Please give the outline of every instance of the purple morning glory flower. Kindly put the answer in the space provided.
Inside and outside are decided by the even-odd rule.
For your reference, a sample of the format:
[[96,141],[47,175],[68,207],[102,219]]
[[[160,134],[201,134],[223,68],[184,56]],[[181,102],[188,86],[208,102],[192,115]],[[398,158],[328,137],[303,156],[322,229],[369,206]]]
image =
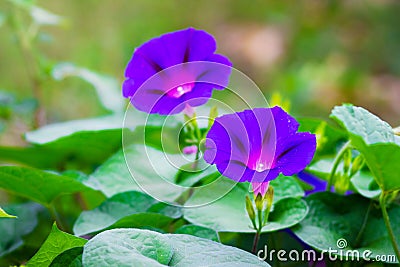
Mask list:
[[211,164],[216,164],[219,171],[225,176],[237,182],[252,182],[253,186],[254,192],[264,195],[268,187],[269,182],[277,177],[281,173],[287,176],[293,175],[303,170],[311,161],[314,155],[316,147],[316,138],[314,134],[303,132],[297,132],[299,126],[298,122],[279,107],[277,106],[272,108],[257,108],[253,109],[226,115],[216,118],[214,123],[207,135],[206,144],[206,150],[204,156],[205,161]]
[[150,40],[136,49],[131,60],[128,64],[125,73],[126,78],[122,87],[124,97],[130,98],[131,102],[137,109],[149,113],[157,113],[163,115],[180,113],[187,106],[198,106],[206,103],[211,96],[213,89],[222,90],[228,85],[232,63],[225,57],[215,53],[216,49],[215,39],[205,31],[190,28],[165,34]]

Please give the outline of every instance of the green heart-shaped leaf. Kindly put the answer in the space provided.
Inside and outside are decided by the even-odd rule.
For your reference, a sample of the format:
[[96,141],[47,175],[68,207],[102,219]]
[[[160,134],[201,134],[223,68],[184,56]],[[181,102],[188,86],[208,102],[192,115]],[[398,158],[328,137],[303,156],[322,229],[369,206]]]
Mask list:
[[223,245],[219,243],[189,235],[171,234],[162,234],[146,230],[132,229],[114,229],[99,234],[89,241],[84,247],[83,260],[83,265],[88,267],[107,266],[111,264],[115,266],[134,266],[138,267],[143,266],[249,266],[269,266],[267,263],[263,262],[253,255],[237,248]]
[[344,106],[335,107],[332,111],[331,117],[344,127],[348,132],[352,145],[363,154],[365,161],[379,186],[384,191],[392,191],[400,189],[400,179],[397,178],[400,171],[400,146],[400,137],[394,134],[394,131],[391,126],[363,108],[350,105],[342,105]]
[[179,208],[173,207],[159,202],[147,195],[143,193],[135,191],[131,191],[115,195],[104,202],[98,207],[92,210],[82,212],[74,224],[74,233],[79,236],[91,233],[94,233],[107,228],[140,227],[149,227],[162,228],[166,226],[175,219],[181,217],[181,213]]
[[62,176],[55,173],[48,172],[31,168],[15,166],[0,166],[0,187],[6,190],[14,193],[23,196],[47,206],[49,206],[52,201],[60,195],[86,191],[93,191],[93,188],[88,187],[72,178],[66,176]]
[[[245,206],[245,197],[249,192],[249,184],[245,183],[237,184],[229,193],[225,194],[232,186],[234,182],[223,177],[224,181],[218,184],[212,184],[213,187],[205,191],[200,191],[193,194],[186,204],[189,206],[196,206],[202,204],[201,206],[184,210],[184,218],[194,224],[204,226],[218,231],[227,232],[255,232],[250,228],[251,222],[247,214]],[[276,193],[274,199],[274,206],[269,218],[269,223],[263,228],[262,232],[269,232],[287,228],[296,224],[304,218],[308,209],[306,204],[299,198],[305,194],[299,185],[293,177],[287,177],[281,176],[271,182]],[[213,201],[219,195],[220,199]]]
[[48,237],[37,253],[31,258],[27,264],[27,267],[32,266],[49,266],[56,257],[61,253],[69,249],[77,247],[82,247],[87,241],[86,239],[80,238],[69,234],[59,230],[55,224],[54,224],[50,233]]
[[[306,200],[310,210],[305,219],[300,223],[292,228],[294,232],[302,241],[318,250],[329,250],[329,248],[336,250],[344,256],[345,250],[353,250],[357,251],[361,254],[367,250],[371,251],[370,259],[375,260],[378,255],[395,255],[380,211],[380,210],[372,206],[363,231],[362,226],[365,219],[371,201],[358,195],[343,196],[328,192],[322,192],[308,196]],[[393,204],[389,211],[392,226],[396,237],[400,237],[400,205]],[[346,241],[347,244],[344,249],[338,240]]]

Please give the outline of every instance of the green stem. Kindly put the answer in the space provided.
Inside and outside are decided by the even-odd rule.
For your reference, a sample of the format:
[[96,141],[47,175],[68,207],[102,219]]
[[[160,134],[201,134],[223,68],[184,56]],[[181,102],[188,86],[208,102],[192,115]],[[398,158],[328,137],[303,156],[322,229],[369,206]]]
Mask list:
[[333,166],[328,179],[328,182],[326,190],[329,191],[330,191],[331,187],[332,187],[335,174],[338,167],[343,156],[346,151],[350,146],[351,141],[349,141],[345,143],[336,156],[334,162],[333,161]]
[[387,210],[386,203],[386,196],[385,192],[382,192],[380,196],[380,205],[382,212],[383,217],[392,245],[398,260],[400,261],[400,250],[396,240],[395,237],[393,230],[391,226],[390,221]]
[[[259,239],[261,232],[261,231],[263,227],[262,222],[263,222],[262,217],[262,210],[258,209],[257,210],[258,227],[256,229],[256,233],[253,242],[253,246],[252,250],[253,254],[255,254],[258,246]],[[255,226],[255,223],[254,224]]]
[[253,254],[256,254],[259,240],[260,234],[260,232],[257,228],[256,233],[254,237],[252,251]]
[[366,227],[371,210],[373,206],[373,201],[371,200],[367,210],[361,227],[355,240],[354,247],[357,248],[359,247],[362,236]]
[[42,76],[43,71],[37,59],[37,54],[32,45],[32,41],[35,36],[30,36],[26,29],[23,26],[21,22],[22,20],[21,16],[17,7],[13,7],[13,14],[11,24],[15,32],[19,47],[22,55],[25,62],[25,66],[27,70],[30,81],[31,81],[32,93],[35,98],[38,102],[38,106],[35,111],[34,118],[34,128],[38,128],[46,123],[46,116],[45,111],[42,105],[43,95],[42,89],[42,85],[43,81]]
[[262,210],[258,210],[257,208],[258,225],[258,230],[260,233],[263,227],[263,221],[262,214]]

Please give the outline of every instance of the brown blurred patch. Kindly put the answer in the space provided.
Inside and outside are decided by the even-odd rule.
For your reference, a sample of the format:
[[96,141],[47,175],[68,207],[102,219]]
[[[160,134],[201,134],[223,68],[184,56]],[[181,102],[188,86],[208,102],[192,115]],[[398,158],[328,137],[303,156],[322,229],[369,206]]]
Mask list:
[[358,103],[359,102],[365,106],[370,108],[370,110],[378,114],[382,117],[382,119],[386,120],[392,124],[392,126],[396,126],[400,125],[400,78],[392,75],[384,74],[373,76],[368,79],[367,86],[362,90],[358,90],[354,93]]
[[250,64],[249,68],[262,68],[267,71],[273,67],[282,57],[285,51],[286,47],[287,33],[282,27],[273,25],[251,24],[246,25],[240,24],[232,24],[228,25],[224,25],[218,29],[218,36],[220,36],[220,48],[233,58],[235,62],[239,62],[240,65],[248,66]]

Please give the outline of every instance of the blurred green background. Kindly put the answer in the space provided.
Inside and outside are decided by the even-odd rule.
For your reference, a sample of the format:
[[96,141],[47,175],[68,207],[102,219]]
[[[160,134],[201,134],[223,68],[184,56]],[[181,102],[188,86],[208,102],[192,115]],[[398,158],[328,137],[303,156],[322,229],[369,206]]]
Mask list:
[[[145,41],[161,34],[190,26],[208,31],[217,39],[219,52],[230,57],[235,67],[245,73],[257,83],[268,98],[275,92],[291,102],[291,111],[296,115],[326,118],[334,105],[349,102],[367,108],[395,126],[400,125],[400,1],[395,0],[305,1],[252,1],[238,0],[174,1],[122,0],[116,1],[94,0],[60,0],[56,1],[35,1],[37,6],[63,17],[61,25],[44,25],[39,30],[33,41],[35,48],[40,56],[38,60],[44,70],[44,79],[41,84],[42,96],[41,102],[46,112],[47,123],[100,115],[108,113],[99,102],[91,85],[77,78],[69,78],[58,82],[47,77],[53,65],[59,62],[70,62],[96,72],[114,77],[121,83],[123,79],[124,69],[135,48]],[[1,0],[0,8],[0,145],[23,145],[21,135],[32,128],[32,115],[38,103],[34,98],[32,81],[28,76],[26,56],[21,50],[17,36],[16,17],[26,24],[25,30],[34,31],[30,25],[32,18],[22,5],[34,1],[20,0],[7,1]]]

